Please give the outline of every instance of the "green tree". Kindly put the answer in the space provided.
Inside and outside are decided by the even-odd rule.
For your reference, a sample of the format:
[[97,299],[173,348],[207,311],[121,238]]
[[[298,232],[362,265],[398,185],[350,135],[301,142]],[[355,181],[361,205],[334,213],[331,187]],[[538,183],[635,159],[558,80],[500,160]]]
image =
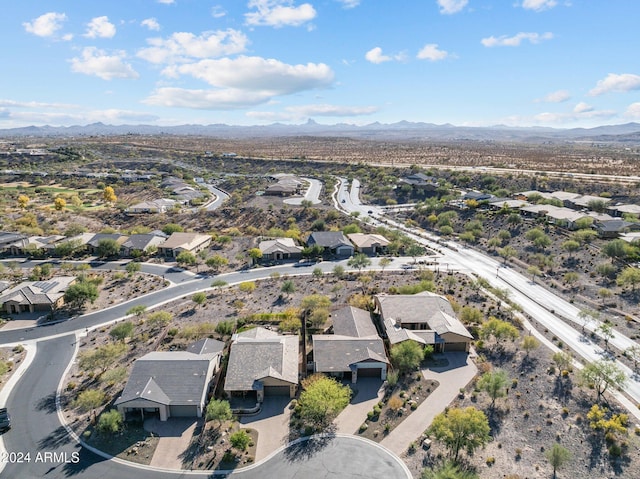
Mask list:
[[627,242],[621,239],[614,239],[605,244],[602,248],[602,253],[606,256],[610,258],[612,262],[617,259],[621,260],[625,259],[630,252],[630,248]]
[[617,285],[622,287],[631,286],[634,291],[640,282],[640,268],[634,267],[625,267],[622,271],[618,276],[616,280]]
[[608,351],[609,341],[615,337],[613,330],[613,328],[611,324],[607,322],[603,322],[598,326],[597,330],[602,337],[605,343],[605,349]]
[[347,265],[352,268],[356,269],[360,272],[365,268],[371,265],[371,260],[363,253],[358,253],[348,260]]
[[217,272],[221,268],[227,265],[228,264],[228,260],[222,256],[218,255],[214,255],[206,259],[205,264],[212,269]]
[[82,352],[79,356],[79,368],[86,372],[92,372],[96,369],[99,369],[102,373],[115,363],[119,358],[127,349],[125,343],[109,343],[94,349],[89,350]]
[[332,271],[335,276],[339,279],[343,278],[345,273],[345,270],[343,266],[341,265],[335,265]]
[[462,449],[466,450],[468,454],[472,454],[477,448],[486,444],[490,439],[490,427],[487,418],[484,413],[473,407],[468,407],[464,409],[458,408],[452,408],[436,416],[427,432],[445,445],[456,463]]
[[500,320],[494,317],[490,317],[481,327],[479,333],[481,338],[486,339],[493,337],[498,344],[504,340],[514,340],[518,338],[520,334],[517,328],[508,322]]
[[94,422],[96,417],[95,410],[107,402],[106,394],[103,391],[95,389],[88,389],[81,392],[73,403],[74,407],[84,412],[90,412],[93,416]]
[[553,354],[552,359],[558,368],[560,374],[563,371],[567,371],[571,368],[573,359],[570,353],[564,352],[557,352]]
[[191,266],[196,264],[197,263],[197,259],[195,255],[188,251],[182,251],[176,256],[176,261],[179,265],[184,266]]
[[126,265],[125,269],[129,276],[133,276],[133,275],[141,270],[141,266],[139,262],[131,261]]
[[282,283],[280,291],[283,293],[288,297],[296,291],[295,283],[291,280],[286,280]]
[[606,391],[610,388],[618,389],[623,388],[627,380],[624,371],[614,362],[605,359],[588,363],[580,372],[581,383],[593,388],[596,391],[598,403]]
[[506,396],[506,387],[509,379],[506,372],[502,370],[496,369],[496,370],[487,372],[482,375],[477,382],[477,387],[488,394],[492,401],[491,404],[491,408],[494,408],[496,399]]
[[112,238],[104,238],[99,240],[96,251],[96,254],[101,258],[108,258],[118,256],[120,252],[120,247],[116,240]]
[[184,228],[183,227],[179,225],[174,223],[171,223],[166,225],[161,229],[163,233],[164,233],[169,236],[173,233],[176,232],[183,232]]
[[325,295],[317,294],[313,294],[307,296],[302,299],[301,305],[302,309],[311,311],[317,309],[328,309],[331,305],[331,301],[329,297]]
[[173,318],[173,316],[170,312],[166,311],[155,311],[157,312],[150,313],[147,318],[146,323],[152,328],[160,327],[164,327],[170,323]]
[[72,256],[83,248],[83,246],[79,240],[70,240],[66,241],[63,241],[55,245],[53,250],[56,257],[67,258]]
[[571,258],[572,258],[574,253],[579,250],[581,245],[578,241],[572,240],[566,240],[568,241],[564,241],[561,245],[562,249],[568,252],[570,257]]
[[307,378],[302,381],[303,390],[300,395],[298,403],[298,414],[304,423],[318,429],[322,429],[331,423],[337,416],[349,403],[351,396],[351,390],[348,386],[343,385],[333,378],[319,374],[315,374]]
[[385,268],[389,266],[392,262],[392,260],[391,259],[387,257],[384,257],[380,259],[378,263],[382,271],[384,272]]
[[131,336],[135,328],[134,324],[128,321],[116,325],[110,330],[109,334],[113,339],[118,340],[124,342],[126,338]]
[[534,265],[527,267],[527,273],[531,275],[532,277],[532,282],[535,282],[535,277],[538,276],[542,275],[542,271],[536,266]]
[[423,469],[421,476],[421,479],[478,479],[478,475],[471,471],[464,470],[461,466],[452,461],[446,461],[444,464],[434,469],[430,467]]
[[530,352],[536,349],[540,346],[540,342],[532,335],[526,335],[523,339],[521,344],[521,348],[526,352],[525,357],[529,356]]
[[123,426],[123,420],[121,414],[117,410],[113,409],[102,413],[98,421],[97,430],[102,434],[115,434],[121,431]]
[[98,297],[99,293],[96,285],[87,281],[79,281],[68,287],[64,294],[64,302],[74,308],[81,308],[88,302],[93,303]]
[[223,422],[229,420],[233,417],[229,401],[216,399],[211,399],[207,406],[206,411],[206,421],[211,421],[213,420],[218,421],[218,428],[222,426]]
[[413,243],[406,248],[405,253],[409,256],[413,258],[415,264],[416,260],[417,262],[417,257],[421,256],[425,254],[425,249],[421,246],[417,244]]
[[553,469],[553,478],[555,479],[557,470],[561,468],[569,461],[571,457],[571,453],[565,448],[559,444],[554,442],[551,448],[545,451],[545,457],[549,462]]
[[261,259],[262,259],[263,255],[262,251],[258,248],[253,248],[249,249],[247,254],[254,264],[258,263]]
[[510,246],[506,246],[498,250],[498,254],[504,259],[504,263],[506,263],[510,257],[517,257],[517,250],[514,248]]
[[54,209],[57,211],[61,211],[65,209],[66,207],[66,202],[64,198],[60,197],[56,197],[54,200]]
[[139,318],[145,313],[147,309],[147,305],[135,305],[127,310],[125,314],[128,316],[130,315],[134,315],[138,318]]
[[403,372],[413,371],[417,369],[424,357],[424,349],[416,342],[412,340],[407,340],[393,346],[390,353],[392,365]]
[[206,293],[202,292],[197,292],[192,295],[191,299],[193,303],[197,306],[201,306],[204,305],[207,300],[207,296]]
[[245,429],[241,429],[231,434],[229,438],[231,445],[236,449],[240,451],[245,451],[251,442],[251,438]]

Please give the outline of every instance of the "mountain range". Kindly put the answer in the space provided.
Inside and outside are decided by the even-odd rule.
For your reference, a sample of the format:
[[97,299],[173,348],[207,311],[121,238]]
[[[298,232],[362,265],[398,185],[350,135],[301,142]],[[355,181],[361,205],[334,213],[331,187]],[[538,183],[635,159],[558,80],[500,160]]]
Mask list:
[[169,126],[139,125],[108,125],[101,123],[64,127],[42,126],[33,126],[9,129],[0,129],[0,137],[34,137],[57,136],[69,137],[90,136],[149,135],[206,136],[231,139],[304,136],[323,137],[349,137],[358,139],[426,141],[430,140],[453,141],[489,141],[535,143],[550,142],[590,142],[640,144],[640,123],[631,123],[584,128],[565,129],[545,127],[512,127],[501,125],[486,127],[473,127],[403,121],[387,124],[377,122],[361,126],[342,123],[330,125],[319,124],[312,119],[303,124],[293,125],[277,123],[258,126],[244,126],[221,124],[198,125],[192,124]]

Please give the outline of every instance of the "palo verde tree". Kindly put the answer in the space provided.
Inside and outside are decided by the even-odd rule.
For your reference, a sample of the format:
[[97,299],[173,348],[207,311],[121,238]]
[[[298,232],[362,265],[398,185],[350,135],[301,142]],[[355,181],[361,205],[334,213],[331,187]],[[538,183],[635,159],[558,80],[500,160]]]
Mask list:
[[500,369],[496,369],[485,373],[480,377],[476,384],[479,389],[487,393],[487,394],[491,399],[491,409],[495,408],[495,403],[496,399],[506,396],[506,389],[509,379],[506,372]]
[[553,443],[552,447],[545,451],[545,457],[549,462],[553,469],[553,478],[556,479],[556,471],[565,465],[569,461],[571,457],[571,453],[566,448],[561,445],[557,443]]
[[416,341],[408,340],[399,343],[393,346],[390,353],[392,365],[400,371],[403,372],[415,371],[419,366],[424,357],[424,348],[419,345]]
[[465,449],[468,454],[472,454],[477,448],[486,444],[490,439],[490,428],[488,420],[485,414],[481,411],[473,407],[465,408],[452,408],[436,416],[427,432],[445,445],[454,461],[458,461],[460,451]]
[[233,417],[229,401],[217,399],[211,399],[207,406],[206,411],[206,420],[211,421],[213,420],[218,421],[218,428],[221,427],[224,421],[229,420]]
[[348,260],[347,265],[352,268],[356,269],[360,272],[365,268],[371,265],[371,260],[363,253],[358,253]]
[[581,383],[593,388],[597,394],[597,401],[599,402],[606,391],[611,388],[618,389],[623,388],[627,380],[625,373],[615,362],[604,359],[588,363],[580,372],[580,377]]
[[321,430],[328,426],[349,403],[351,396],[351,389],[347,386],[340,383],[333,378],[319,374],[315,374],[303,380],[302,383],[303,390],[299,399],[296,411],[301,420],[307,425],[317,430]]

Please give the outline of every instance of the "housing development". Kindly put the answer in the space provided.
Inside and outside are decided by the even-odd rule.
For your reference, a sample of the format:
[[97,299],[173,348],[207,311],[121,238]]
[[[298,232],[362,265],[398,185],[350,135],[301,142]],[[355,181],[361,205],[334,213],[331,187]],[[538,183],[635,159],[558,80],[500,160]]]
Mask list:
[[[46,477],[50,469],[59,477],[173,477],[177,474],[253,477],[547,477],[572,473],[590,477],[639,476],[640,384],[639,380],[640,178],[634,174],[639,149],[634,142],[523,144],[521,150],[499,146],[479,164],[464,165],[462,159],[490,146],[460,141],[436,145],[454,152],[456,161],[440,161],[428,154],[430,142],[385,140],[386,148],[402,149],[411,162],[352,159],[370,142],[337,137],[220,139],[192,136],[6,137],[0,155],[0,309],[0,412],[2,477]],[[587,172],[557,162],[557,158],[590,157],[601,154],[603,168]],[[291,149],[309,148],[309,154],[273,156],[288,143]],[[609,171],[611,157],[618,158],[619,175]]]

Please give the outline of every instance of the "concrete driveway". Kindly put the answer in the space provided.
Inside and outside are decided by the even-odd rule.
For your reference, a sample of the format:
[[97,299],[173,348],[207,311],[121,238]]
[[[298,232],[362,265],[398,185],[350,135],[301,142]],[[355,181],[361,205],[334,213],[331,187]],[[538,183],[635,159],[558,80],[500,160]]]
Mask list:
[[261,410],[257,415],[241,417],[239,421],[244,427],[255,429],[258,433],[258,438],[255,461],[259,461],[265,458],[289,442],[289,425],[291,413],[289,406],[292,400],[287,397],[267,397],[263,403]]
[[163,422],[156,418],[145,420],[144,425],[145,430],[152,432],[160,438],[154,454],[151,461],[150,465],[157,468],[178,470],[182,469],[182,454],[186,451],[193,436],[194,431],[199,421],[204,422],[204,419],[188,418],[171,418]]
[[386,447],[396,454],[401,455],[408,447],[411,442],[416,440],[429,426],[436,415],[440,414],[454,400],[460,389],[466,386],[475,376],[477,369],[469,354],[460,352],[443,353],[448,361],[448,365],[440,368],[430,368],[422,371],[425,379],[438,381],[439,385],[421,405],[383,439],[380,444]]
[[374,378],[360,378],[356,384],[350,384],[348,385],[358,392],[352,398],[350,403],[338,416],[334,421],[338,433],[347,434],[354,434],[367,418],[367,412],[372,410],[374,406],[381,400],[384,394],[384,381]]

